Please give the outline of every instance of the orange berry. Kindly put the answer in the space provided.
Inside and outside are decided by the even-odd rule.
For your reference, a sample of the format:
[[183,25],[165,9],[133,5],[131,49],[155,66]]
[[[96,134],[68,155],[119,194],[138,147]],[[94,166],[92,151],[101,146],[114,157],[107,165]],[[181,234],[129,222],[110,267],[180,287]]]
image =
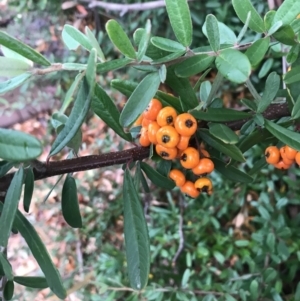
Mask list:
[[148,137],[151,143],[156,144],[157,144],[157,140],[156,137],[157,132],[160,128],[160,127],[157,123],[156,121],[152,121],[148,126]]
[[283,147],[283,152],[286,158],[290,160],[294,160],[297,153],[297,150],[294,149],[287,145]]
[[184,113],[177,116],[174,124],[175,128],[180,135],[187,136],[191,136],[196,132],[197,128],[197,124],[196,120],[191,114],[187,113]]
[[167,148],[172,148],[176,147],[179,141],[179,135],[173,126],[163,126],[158,130],[156,135],[157,143],[162,145],[166,147]]
[[296,157],[295,155],[295,160],[299,167],[300,165],[300,152],[297,152]]
[[183,167],[187,169],[191,169],[197,166],[199,162],[199,154],[198,150],[192,147],[188,147],[182,154],[180,158],[180,162]]
[[177,169],[172,169],[169,174],[169,178],[170,178],[175,182],[176,186],[180,187],[184,185],[186,181],[185,174],[184,176],[183,172]]
[[163,108],[159,111],[159,112],[157,116],[157,123],[162,127],[168,125],[173,125],[175,120],[177,116],[177,112],[176,111],[173,107],[168,106]]
[[142,125],[143,117],[141,114],[134,123],[133,126],[138,126]]
[[149,124],[153,121],[146,118],[143,118],[142,123],[142,127],[148,127],[149,125]]
[[143,117],[150,120],[155,121],[159,112],[162,108],[162,106],[161,102],[157,99],[153,98],[148,105],[148,106],[144,112],[143,115]]
[[201,160],[200,158],[198,165],[192,169],[193,173],[196,175],[200,175],[207,174],[211,173],[214,169],[214,164],[212,160],[208,158],[202,158]]
[[159,144],[157,144],[155,149],[156,149],[157,154],[163,158],[163,159],[168,160],[172,160],[176,158],[177,154],[177,148],[167,148]]
[[185,150],[188,146],[189,144],[190,136],[182,136],[182,134],[179,138],[179,141],[177,145],[177,148],[181,150]]
[[273,164],[275,168],[283,170],[289,169],[290,167],[291,166],[286,164],[282,161],[284,160],[280,160],[278,163],[274,164]]
[[202,177],[197,180],[194,185],[196,189],[200,191],[201,192],[205,192],[210,195],[213,191],[213,187],[212,183],[210,179],[205,177]]
[[150,141],[148,135],[148,129],[146,127],[142,127],[141,131],[140,132],[140,136],[139,141],[140,145],[144,147],[148,147],[150,145]]
[[265,153],[266,161],[270,164],[277,164],[279,162],[280,158],[280,153],[279,149],[275,146],[270,146],[266,148]]
[[199,196],[200,195],[200,191],[198,191],[195,187],[194,183],[190,181],[186,181],[184,185],[181,188],[181,192],[191,197],[191,198],[195,198]]

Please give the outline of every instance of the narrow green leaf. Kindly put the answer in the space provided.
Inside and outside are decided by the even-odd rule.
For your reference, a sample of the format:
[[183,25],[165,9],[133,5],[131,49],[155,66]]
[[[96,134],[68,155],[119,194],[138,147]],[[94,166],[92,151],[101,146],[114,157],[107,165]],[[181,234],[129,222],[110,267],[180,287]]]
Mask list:
[[92,48],[89,56],[86,70],[86,74],[85,74],[88,84],[90,88],[90,93],[93,93],[94,91],[95,82],[96,70],[96,64],[97,56],[96,49],[94,48]]
[[[277,32],[283,25],[282,21],[277,21],[276,23],[272,25],[268,31],[268,36],[270,36]],[[273,23],[273,18],[272,21]]]
[[300,81],[300,66],[293,66],[293,68],[285,74],[283,79],[286,84],[291,84]]
[[252,301],[257,301],[259,296],[259,289],[258,282],[256,280],[252,280],[251,284],[250,285],[250,297]]
[[264,17],[264,21],[265,29],[268,31],[272,28],[273,20],[275,16],[276,12],[275,10],[271,10],[267,12]]
[[243,135],[249,135],[255,130],[256,124],[254,120],[252,119],[249,120],[243,124],[243,125],[240,130],[240,134]]
[[159,68],[158,73],[159,71],[160,81],[162,83],[164,83],[166,79],[167,71],[166,66],[164,64]]
[[278,10],[277,10],[273,20],[273,24],[274,24],[278,21],[282,21],[284,25],[289,24],[295,19],[300,12],[300,2],[297,0],[286,0],[279,6]]
[[234,145],[226,144],[222,141],[216,138],[212,135],[211,135],[207,129],[201,129],[197,131],[197,132],[202,140],[206,142],[208,144],[212,146],[212,147],[225,154],[234,160],[238,161],[239,162],[244,162],[245,158],[243,157],[242,153],[238,147]]
[[222,141],[226,144],[236,144],[239,140],[239,139],[238,135],[227,126],[223,124],[210,123],[209,126],[209,132],[214,136]]
[[14,163],[12,162],[10,162],[3,160],[1,161],[0,162],[0,178],[6,174],[14,165]]
[[111,87],[117,90],[123,94],[128,97],[130,97],[134,90],[137,88],[138,84],[138,83],[132,81],[116,79],[113,79],[110,84],[111,84]]
[[232,4],[237,15],[242,22],[245,23],[247,19],[248,12],[250,11],[251,13],[251,17],[249,23],[249,28],[256,32],[261,33],[263,33],[265,29],[263,20],[256,10],[253,6],[250,0],[232,0]]
[[122,58],[120,59],[116,59],[111,61],[107,61],[102,63],[97,64],[97,68],[96,70],[99,74],[114,70],[116,70],[124,67],[130,63],[131,61],[132,63],[132,59],[128,58]]
[[265,157],[262,157],[261,159],[254,163],[253,167],[248,171],[248,175],[252,176],[253,175],[254,175],[260,171],[261,171],[261,169],[265,167],[266,165],[267,167],[267,161],[266,163]]
[[78,46],[82,46],[84,48],[89,51],[91,50],[93,46],[92,45],[88,38],[80,31],[76,28],[70,25],[66,24],[63,29],[62,34],[62,38],[68,49],[73,50],[77,50]]
[[171,95],[167,93],[161,91],[157,91],[156,95],[155,97],[161,101],[164,107],[165,106],[170,106],[174,108],[178,113],[182,113],[183,111],[178,98]]
[[4,272],[5,275],[8,280],[13,280],[14,278],[14,277],[11,264],[9,262],[3,253],[0,252],[0,263]]
[[119,51],[127,57],[131,58],[132,59],[136,59],[136,53],[128,37],[123,29],[117,21],[113,20],[109,20],[106,24],[106,30],[111,41],[119,50]]
[[229,80],[233,82],[242,83],[246,81],[250,75],[251,71],[251,65],[246,55],[242,53],[237,50],[231,49],[225,49],[217,56],[216,61],[216,66],[223,76]]
[[39,140],[32,136],[22,132],[9,129],[0,129],[0,158],[5,160],[18,161],[24,161],[36,158],[41,154],[42,150],[42,146]]
[[12,50],[2,45],[1,46],[1,50],[4,56],[4,57],[8,58],[12,58],[18,60],[20,60],[25,63],[31,66],[31,67],[33,66],[33,62],[30,60],[29,60],[23,56]]
[[124,230],[127,266],[129,277],[131,287],[136,290],[142,290],[147,284],[150,267],[150,246],[147,226],[142,207],[132,179],[127,168],[124,175],[123,193],[124,209]]
[[[13,226],[15,229],[19,231],[22,236],[25,240],[34,257],[37,261],[47,280],[47,282],[50,288],[59,298],[64,299],[66,296],[66,291],[62,284],[61,278],[56,268],[53,263],[49,254],[45,246],[34,228],[31,224],[23,215],[18,209],[17,211]],[[0,211],[3,211],[4,206],[0,201]]]
[[165,0],[167,12],[169,17],[172,28],[178,41],[183,45],[187,47],[192,43],[192,24],[189,7],[186,0]]
[[154,96],[159,87],[160,82],[160,78],[158,73],[151,73],[146,76],[139,84],[131,95],[124,107],[121,113],[120,118],[120,124],[124,127],[130,126],[147,107],[149,103]]
[[294,295],[295,301],[300,301],[300,283],[299,281],[296,288],[295,297]]
[[300,118],[300,95],[299,95],[296,101],[292,111],[291,114],[291,115],[293,119],[297,119]]
[[174,52],[162,57],[158,58],[159,59],[155,59],[150,63],[153,64],[160,64],[175,60],[176,59],[182,56],[186,51],[184,50],[185,51]]
[[300,134],[291,130],[285,128],[273,122],[266,119],[265,120],[265,128],[273,135],[282,142],[287,145],[297,150],[298,151],[300,151]]
[[212,87],[210,81],[206,80],[207,81],[203,81],[200,87],[200,99],[201,101],[206,103]]
[[196,55],[191,57],[176,65],[175,70],[176,75],[180,77],[189,77],[197,74],[201,72],[210,67],[213,62],[214,62],[215,58],[214,56],[210,56],[205,54],[199,54],[201,55]]
[[32,288],[44,289],[49,287],[49,286],[45,277],[36,277],[26,276],[28,277],[22,276],[15,276],[13,281],[21,285]]
[[207,35],[210,45],[212,48],[214,52],[218,52],[218,51],[220,48],[220,36],[218,22],[217,18],[214,15],[210,14],[206,16],[206,29]]
[[248,27],[251,17],[251,11],[249,11],[247,15],[247,17],[243,27],[239,34],[237,38],[237,43],[241,43],[240,42],[244,36],[248,29]]
[[200,77],[197,81],[193,88],[194,92],[197,92],[202,83],[205,81],[207,74],[211,71],[211,67],[210,69],[207,69]]
[[7,246],[10,234],[15,216],[20,198],[22,190],[24,170],[22,166],[14,175],[7,192],[4,203],[2,212],[0,218],[0,246],[5,247]]
[[287,63],[289,64],[293,64],[297,59],[299,55],[300,51],[300,45],[298,44],[294,45],[290,48],[290,49],[286,58],[287,59]]
[[205,111],[206,112],[193,110],[189,112],[197,119],[214,122],[224,122],[240,120],[250,118],[252,117],[252,114],[246,112],[238,111],[232,109],[222,108],[209,108]]
[[245,54],[248,58],[251,64],[251,66],[255,66],[259,64],[263,59],[268,49],[270,42],[270,38],[268,37],[266,38],[262,38],[256,41],[246,50]]
[[73,71],[85,71],[87,67],[87,65],[86,64],[74,63],[66,63],[62,64],[62,66],[63,71],[64,70]]
[[273,34],[273,37],[280,42],[287,45],[296,45],[297,43],[294,31],[290,25],[286,25],[282,27],[277,31]]
[[183,45],[177,42],[166,38],[158,37],[152,37],[151,39],[151,43],[158,48],[170,52],[178,52],[185,51],[186,49]]
[[13,298],[14,290],[14,282],[12,281],[7,281],[7,283],[6,283],[4,288],[3,295],[4,299],[7,301],[11,300]]
[[149,165],[143,162],[141,162],[141,167],[142,169],[150,180],[157,186],[167,189],[173,189],[175,186],[174,181],[173,181],[167,177],[159,173],[153,168]]
[[72,110],[63,130],[59,133],[51,148],[49,156],[50,157],[56,154],[62,150],[74,137],[77,133],[85,119],[86,115],[88,112],[92,98],[93,94],[93,88],[94,87],[90,88],[85,77],[82,82],[76,99]]
[[116,132],[119,136],[128,141],[132,140],[130,134],[125,132],[119,122],[120,114],[115,104],[112,100],[102,88],[97,84],[95,87],[95,92],[93,100],[91,106],[92,109],[98,117],[102,119],[106,124]]
[[259,78],[262,78],[266,76],[270,70],[273,64],[274,60],[273,58],[268,58],[264,63],[261,68],[258,75]]
[[2,31],[0,31],[0,45],[2,45],[14,51],[24,57],[38,64],[45,66],[50,66],[51,64],[45,57],[30,47],[16,39],[10,36]]
[[73,177],[68,175],[65,180],[63,186],[61,203],[62,207],[62,213],[65,220],[71,227],[76,228],[82,228],[82,220],[80,212],[79,203],[77,193],[77,188],[75,180]]
[[243,98],[242,100],[241,98],[241,102],[251,110],[255,112],[256,112],[257,108],[257,105],[255,101],[251,100],[250,100]]
[[213,160],[215,167],[216,170],[222,174],[225,178],[235,182],[247,183],[251,183],[253,182],[253,178],[249,175],[247,173],[243,172],[235,167],[231,165],[229,165],[218,159],[214,158],[211,160]]
[[30,206],[33,192],[34,188],[34,175],[33,170],[31,167],[27,169],[26,170],[24,185],[24,190],[23,205],[24,211],[28,213],[29,211]]
[[0,59],[0,63],[1,67],[0,72],[0,76],[7,77],[12,77],[17,76],[26,72],[31,68],[31,65],[23,61],[16,59],[4,57],[1,56]]
[[92,47],[96,49],[97,55],[102,62],[105,61],[105,57],[101,48],[98,42],[93,33],[89,28],[87,25],[85,28],[85,33]]
[[139,43],[137,57],[138,62],[140,62],[142,61],[148,47],[150,39],[151,33],[151,23],[149,19],[148,19],[146,23],[145,29],[142,36],[140,41]]
[[63,177],[63,175],[60,175],[55,183],[51,188],[45,197],[44,196],[43,202],[45,203],[54,189],[61,180]]
[[19,86],[29,79],[32,75],[30,72],[27,72],[12,78],[3,82],[0,82],[0,95],[12,90]]

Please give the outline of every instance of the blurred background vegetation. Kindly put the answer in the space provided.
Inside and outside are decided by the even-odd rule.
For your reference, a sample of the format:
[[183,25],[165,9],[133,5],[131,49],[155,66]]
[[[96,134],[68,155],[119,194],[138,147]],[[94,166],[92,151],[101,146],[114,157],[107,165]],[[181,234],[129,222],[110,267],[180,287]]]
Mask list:
[[[46,243],[68,287],[70,295],[68,300],[206,300],[300,300],[300,239],[299,188],[297,182],[300,170],[294,167],[288,171],[279,171],[270,166],[264,167],[257,175],[253,184],[237,184],[227,180],[217,173],[213,173],[214,192],[213,196],[201,196],[195,200],[182,197],[179,190],[165,191],[151,185],[151,193],[142,192],[141,196],[150,233],[152,263],[148,287],[144,294],[133,293],[129,288],[124,257],[122,205],[122,168],[118,166],[109,168],[77,173],[79,196],[84,228],[75,230],[66,225],[60,213],[60,184],[55,188],[45,204],[43,200],[57,179],[37,183],[38,191],[35,196],[29,219],[35,226]],[[149,11],[128,12],[121,16],[119,12],[105,10],[101,8],[88,9],[88,1],[72,1],[22,0],[3,2],[0,12],[1,29],[18,38],[44,54],[53,62],[86,62],[87,56],[84,50],[80,49],[76,52],[67,51],[61,40],[61,32],[64,24],[71,24],[81,29],[88,25],[93,30],[102,46],[106,57],[111,58],[118,56],[104,32],[105,24],[111,18],[117,19],[131,38],[137,27],[144,27],[147,19],[151,19],[153,35],[174,38],[165,9],[161,8]],[[7,114],[33,103],[55,101],[56,105],[47,111],[53,111],[58,108],[75,75],[71,72],[62,72],[40,78],[21,87],[16,93],[3,96],[0,100],[0,112]],[[212,13],[238,34],[243,26],[235,15],[230,0],[190,1],[194,32],[193,48],[208,44],[201,30],[206,14]],[[103,153],[130,147],[111,131],[96,117],[90,115],[83,130],[83,145],[79,155]],[[13,236],[8,256],[21,275],[40,275],[28,251],[18,236]],[[40,113],[37,117],[14,127],[31,133],[41,138],[45,145],[45,156],[49,150],[48,146],[53,137],[47,112]],[[138,80],[140,75],[136,69],[130,68],[99,76],[98,80],[121,106],[126,99],[120,94],[111,90],[109,83],[113,78]],[[247,92],[244,86],[224,83],[221,93],[226,107],[241,106],[239,100]],[[16,300],[58,300],[48,291],[36,292],[17,287]],[[254,147],[246,153],[247,161],[240,167],[247,172],[263,155],[266,143]],[[262,64],[271,59],[270,69],[282,73],[282,61],[271,50]],[[268,10],[267,1],[252,0],[253,4],[262,15]],[[254,71],[252,78],[259,92],[265,83]],[[253,41],[256,37],[248,30],[243,41]],[[119,1],[106,1],[126,4],[137,2],[127,0]],[[184,247],[176,259],[181,243]],[[208,76],[213,80],[214,74],[213,69]]]

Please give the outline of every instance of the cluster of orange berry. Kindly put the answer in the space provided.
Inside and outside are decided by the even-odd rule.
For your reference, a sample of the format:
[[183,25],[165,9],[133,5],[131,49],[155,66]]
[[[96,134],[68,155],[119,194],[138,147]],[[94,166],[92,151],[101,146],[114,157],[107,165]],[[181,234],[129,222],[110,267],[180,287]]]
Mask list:
[[[152,99],[144,112],[135,122],[133,126],[142,126],[139,139],[140,145],[147,147],[152,143],[155,147],[156,153],[164,159],[167,160],[179,159],[183,168],[187,169],[191,169],[194,174],[198,176],[202,176],[211,173],[214,169],[214,164],[212,160],[208,158],[209,156],[208,152],[202,147],[198,150],[196,148],[189,146],[190,139],[195,133],[197,129],[197,121],[191,114],[187,113],[178,114],[174,108],[169,106],[163,107],[161,102],[156,99]],[[169,176],[176,184],[180,188],[182,192],[194,198],[199,196],[200,192],[212,193],[212,183],[210,179],[202,177],[198,179],[194,184],[192,181],[187,181],[183,172],[177,169],[170,170]]]
[[276,168],[284,170],[284,169],[288,169],[296,162],[300,167],[300,152],[294,149],[287,145],[286,145],[279,148],[275,146],[270,146],[266,148],[265,153],[266,161],[270,164],[274,166]]

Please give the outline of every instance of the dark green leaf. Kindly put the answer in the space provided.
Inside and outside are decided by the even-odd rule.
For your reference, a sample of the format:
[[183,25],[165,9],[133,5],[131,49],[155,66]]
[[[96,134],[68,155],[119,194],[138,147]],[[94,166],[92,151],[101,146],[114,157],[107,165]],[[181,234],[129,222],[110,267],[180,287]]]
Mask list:
[[111,61],[107,61],[102,63],[97,64],[97,68],[96,69],[97,73],[104,73],[110,71],[119,69],[124,67],[130,63],[131,61],[132,63],[132,59],[128,58],[123,58],[119,59],[116,59]]
[[29,167],[26,171],[24,183],[24,192],[23,205],[24,211],[28,213],[29,211],[30,206],[33,192],[34,188],[34,175],[33,171],[31,167]]
[[119,136],[128,141],[131,141],[131,136],[129,133],[125,133],[122,127],[119,122],[120,114],[116,106],[112,100],[102,88],[97,84],[96,83],[94,97],[91,105],[92,109],[95,113],[97,115],[111,128],[116,132]]
[[218,159],[214,158],[211,160],[213,160],[215,167],[215,169],[219,172],[225,177],[230,180],[236,182],[246,183],[250,183],[253,182],[253,178],[249,175],[247,173],[243,172],[235,167],[230,165],[225,164],[224,162]]
[[12,227],[15,216],[20,198],[22,190],[24,170],[22,166],[14,175],[6,194],[2,212],[0,218],[0,246],[5,247],[7,246],[8,241]]
[[141,162],[141,167],[142,169],[150,180],[157,186],[167,189],[173,189],[175,186],[174,181],[173,181],[167,177],[159,173],[153,168],[149,165],[143,162]]
[[9,162],[4,160],[2,161],[0,161],[0,178],[6,174],[14,165],[14,163],[13,162]]
[[298,44],[294,45],[290,48],[290,49],[286,58],[287,59],[287,63],[290,64],[294,63],[297,59],[300,51],[300,45]]
[[294,45],[297,43],[295,38],[295,34],[291,26],[287,25],[286,25],[282,27],[277,31],[273,34],[273,37],[280,42],[287,45]]
[[124,107],[121,113],[120,118],[120,124],[124,127],[130,126],[141,114],[147,107],[152,98],[153,98],[159,87],[160,82],[160,78],[158,73],[151,73],[146,76],[139,84],[133,92]]
[[165,0],[167,12],[170,20],[171,25],[177,39],[181,44],[185,46],[189,46],[192,42],[192,23],[188,4],[186,0]]
[[251,72],[251,65],[247,56],[237,50],[233,49],[226,49],[221,51],[215,62],[217,68],[224,77],[233,82],[240,83],[245,82],[248,78]]
[[30,47],[16,39],[10,36],[2,31],[0,31],[0,45],[2,45],[14,51],[24,57],[38,64],[45,66],[50,66],[51,64],[46,58],[36,51]]
[[268,36],[271,36],[272,35],[282,27],[283,25],[282,21],[279,21],[277,22],[271,26],[269,30],[268,31]]
[[298,151],[300,151],[300,134],[293,131],[285,128],[273,122],[266,119],[265,120],[265,126],[267,130],[279,140],[289,146],[297,150]]
[[209,108],[205,111],[206,112],[193,110],[189,112],[197,119],[214,122],[224,122],[240,120],[245,119],[252,117],[252,114],[240,111],[232,110],[234,109],[220,108]]
[[267,75],[267,74],[270,70],[273,64],[274,60],[273,58],[268,58],[263,64],[259,72],[258,77],[261,78],[262,78]]
[[186,51],[181,51],[177,52],[171,53],[163,57],[158,58],[153,60],[151,63],[152,64],[159,64],[166,63],[170,61],[172,61],[182,56],[185,52]]
[[256,280],[252,280],[251,284],[250,285],[250,297],[252,301],[256,301],[258,300],[259,292],[258,282]]
[[267,163],[265,159],[265,157],[262,157],[261,159],[256,162],[255,163],[252,168],[248,171],[248,175],[250,175],[251,176],[256,174],[257,173],[263,168],[267,165]]
[[273,20],[273,24],[277,22],[278,21],[282,21],[284,25],[285,24],[290,24],[297,16],[300,12],[300,2],[297,0],[286,0],[279,6],[278,10],[277,10]]
[[300,282],[298,282],[294,298],[295,298],[295,301],[300,301]]
[[272,232],[267,235],[266,243],[268,247],[271,252],[274,252],[276,240],[275,234]]
[[209,108],[216,109],[224,108],[223,107],[223,100],[220,98],[216,98],[209,104]]
[[180,103],[179,99],[176,97],[167,93],[165,93],[161,91],[157,91],[156,96],[154,96],[162,102],[163,106],[170,106],[174,108],[178,113],[182,113],[183,112]]
[[161,160],[157,163],[156,168],[159,174],[160,174],[166,177],[168,176],[172,166],[172,161],[168,160],[163,160],[163,159]]
[[201,139],[208,144],[212,146],[212,147],[225,154],[234,160],[238,161],[239,162],[244,162],[245,160],[240,150],[237,146],[228,144],[226,144],[220,140],[211,135],[207,129],[201,129],[197,131]]
[[168,52],[179,52],[184,51],[187,49],[183,45],[177,42],[166,38],[158,37],[152,37],[151,39],[151,43],[158,48],[159,48]]
[[218,22],[217,18],[214,15],[210,14],[206,16],[206,27],[207,37],[212,48],[214,52],[218,52],[218,51],[220,48],[220,36]]
[[292,66],[294,67],[284,75],[284,82],[287,84],[291,84],[300,81],[300,66],[295,66],[297,67]]
[[62,208],[62,213],[65,220],[71,227],[76,228],[81,228],[82,226],[82,222],[77,194],[77,188],[75,180],[73,177],[68,175],[65,180],[64,185],[63,183],[62,198],[61,202]]
[[293,119],[297,119],[300,118],[300,95],[299,95],[292,110],[291,115]]
[[257,105],[255,101],[254,100],[250,100],[244,98],[240,100],[242,101],[241,102],[251,110],[255,112],[257,109]]
[[252,119],[250,120],[249,120],[245,123],[243,125],[240,130],[240,133],[243,135],[247,135],[251,134],[254,130],[256,126],[256,124],[254,120]]
[[119,50],[119,51],[127,57],[131,58],[132,59],[136,59],[136,53],[128,37],[123,29],[117,21],[113,20],[109,20],[106,24],[106,30],[111,41]]
[[176,65],[175,70],[176,75],[180,77],[189,77],[193,75],[195,75],[201,72],[210,67],[210,65],[214,62],[215,58],[214,56],[210,56],[206,54],[199,54],[201,55],[196,55],[186,59],[182,62]]
[[9,262],[5,256],[1,251],[0,253],[0,263],[4,272],[5,275],[8,280],[13,280],[14,278],[14,277],[11,264]]
[[11,300],[13,298],[14,290],[14,282],[12,281],[7,281],[7,283],[6,283],[4,288],[3,295],[4,299],[7,301]]
[[263,20],[253,6],[250,0],[232,0],[232,4],[237,15],[242,22],[245,23],[247,19],[248,12],[250,11],[251,13],[251,17],[248,25],[250,29],[259,33],[263,33],[265,29]]
[[126,252],[127,266],[129,277],[131,287],[136,290],[142,290],[147,284],[150,267],[150,246],[147,226],[142,207],[132,179],[128,169],[125,170],[123,189],[124,213],[124,231]]
[[0,95],[5,93],[14,89],[22,84],[32,76],[32,73],[28,72],[17,76],[5,81],[0,82]]
[[149,19],[148,19],[146,23],[145,29],[142,36],[140,41],[139,44],[137,56],[137,59],[139,62],[142,61],[148,47],[149,42],[151,34],[151,23]]
[[226,144],[236,144],[239,140],[239,139],[238,135],[227,126],[223,124],[211,123],[209,125],[209,132],[214,136],[222,141]]
[[270,42],[270,38],[268,37],[264,38],[262,38],[256,41],[246,50],[245,54],[248,58],[252,66],[256,66],[257,65],[261,62],[265,55],[268,49]]
[[49,286],[45,277],[30,277],[32,276],[25,277],[21,276],[17,276],[15,277],[14,278],[14,282],[15,282],[21,285],[32,288],[36,288],[41,289],[48,288]]
[[264,17],[264,21],[265,29],[268,31],[272,28],[273,20],[275,16],[276,12],[275,10],[271,10],[267,12]]
[[123,94],[128,97],[130,97],[134,90],[137,88],[138,84],[138,83],[130,81],[124,80],[115,79],[111,81],[111,87],[114,88]]

